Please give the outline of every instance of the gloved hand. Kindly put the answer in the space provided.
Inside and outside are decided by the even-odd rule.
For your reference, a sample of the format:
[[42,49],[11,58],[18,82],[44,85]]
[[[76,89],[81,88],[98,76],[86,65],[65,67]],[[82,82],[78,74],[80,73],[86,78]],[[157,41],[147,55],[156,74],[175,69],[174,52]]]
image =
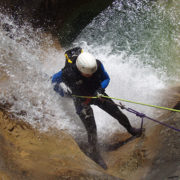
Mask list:
[[70,89],[66,89],[66,91],[64,91],[64,95],[67,97],[71,97],[72,93]]
[[94,94],[94,96],[99,97],[97,98],[101,98],[103,96],[104,90],[105,89],[100,88],[96,90]]
[[55,84],[54,87],[54,91],[56,91],[60,96],[64,97],[64,92],[62,88],[59,84]]

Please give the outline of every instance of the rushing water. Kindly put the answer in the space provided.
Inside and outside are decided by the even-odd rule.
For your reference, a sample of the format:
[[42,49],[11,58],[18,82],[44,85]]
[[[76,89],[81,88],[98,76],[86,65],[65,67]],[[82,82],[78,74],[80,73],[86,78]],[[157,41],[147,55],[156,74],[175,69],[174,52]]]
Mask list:
[[[148,2],[147,0],[137,0],[133,1],[115,1],[112,6],[107,9],[94,19],[93,22],[86,27],[77,38],[73,45],[79,45],[83,47],[84,51],[89,51],[102,61],[111,78],[110,84],[107,88],[107,92],[109,96],[156,105],[161,105],[162,101],[161,90],[172,84],[178,83],[179,73],[179,68],[180,26],[180,14],[177,8],[180,6],[179,1]],[[53,127],[60,129],[67,129],[71,134],[80,136],[85,133],[84,129],[81,122],[75,114],[75,110],[72,103],[72,100],[59,97],[53,90],[50,80],[50,76],[64,66],[64,59],[63,52],[54,47],[53,38],[49,35],[43,34],[39,28],[35,30],[28,24],[18,27],[14,22],[13,18],[0,14],[1,21],[0,27],[0,103],[10,102],[11,106],[10,111],[18,117],[43,130]],[[106,135],[116,130],[124,130],[115,120],[98,108],[94,107],[99,136]],[[122,103],[128,106],[153,117],[157,117],[157,111],[152,108],[126,103]],[[125,112],[134,126],[140,126],[139,118]]]
[[15,25],[13,19],[2,14],[0,14],[2,21],[0,32],[0,57],[1,91],[0,95],[1,103],[5,103],[7,102],[13,106],[9,110],[16,116],[27,121],[33,125],[45,130],[49,127],[56,127],[62,129],[78,129],[77,126],[70,122],[71,120],[66,113],[62,104],[62,99],[53,91],[50,79],[50,76],[64,65],[64,56],[62,52],[54,48],[51,36],[42,34],[41,29],[35,30],[28,24],[24,24],[24,26],[19,27]]
[[[124,99],[151,104],[161,105],[164,97],[161,90],[166,88],[170,85],[174,85],[179,81],[180,55],[179,51],[180,47],[180,1],[154,1],[142,0],[144,1],[137,0],[133,1],[129,0],[126,1],[118,0],[113,2],[113,6],[108,8],[97,17],[84,29],[77,39],[75,43],[80,45],[91,52],[105,64],[105,67],[111,77],[111,82],[107,90],[108,94],[113,97],[118,97]],[[157,109],[127,103],[127,105],[151,116],[157,118]],[[108,115],[101,116],[102,112],[97,108],[95,108],[95,112],[100,120],[97,121],[99,126],[106,129],[106,124],[112,124]],[[131,123],[140,124],[134,116],[128,114],[131,120]]]

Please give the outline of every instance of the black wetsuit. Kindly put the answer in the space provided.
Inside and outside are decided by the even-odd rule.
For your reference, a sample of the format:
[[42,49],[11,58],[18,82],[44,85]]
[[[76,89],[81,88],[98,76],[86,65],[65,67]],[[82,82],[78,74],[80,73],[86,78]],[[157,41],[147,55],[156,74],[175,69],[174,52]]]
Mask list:
[[[101,62],[97,60],[97,64],[98,66],[97,70],[92,76],[88,78],[81,75],[81,74],[78,70],[75,64],[69,67],[64,69],[53,76],[52,81],[53,83],[57,83],[64,82],[71,90],[73,95],[86,96],[93,96],[96,91],[100,88],[103,89],[103,95],[108,96],[105,92],[105,89],[110,81],[108,79],[109,77],[103,66]],[[132,128],[128,119],[119,109],[115,103],[110,99],[104,98],[90,99],[84,98],[80,98],[75,96],[73,98],[76,111],[83,123],[87,131],[88,135],[88,140],[89,144],[94,148],[92,149],[96,149],[97,139],[97,130],[94,116],[93,111],[90,105],[95,105],[97,106],[109,114],[113,117],[118,120],[119,123],[123,126],[130,132],[131,128]]]

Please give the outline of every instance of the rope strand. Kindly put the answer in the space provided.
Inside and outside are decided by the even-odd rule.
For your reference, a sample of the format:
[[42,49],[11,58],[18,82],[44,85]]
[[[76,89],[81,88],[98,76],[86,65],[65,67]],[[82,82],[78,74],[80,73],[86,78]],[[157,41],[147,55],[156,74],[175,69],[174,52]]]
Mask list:
[[[143,127],[143,122],[144,118],[146,118],[162,125],[174,130],[178,132],[180,132],[180,129],[174,127],[167,124],[154,119],[147,116],[146,115],[135,110],[130,108],[126,108],[125,106],[120,103],[120,106],[119,104],[115,104],[122,109],[124,109],[128,111],[129,112],[134,113],[134,114],[142,119],[141,124],[141,130]],[[127,102],[132,103],[138,104],[146,106],[158,108],[162,109],[176,112],[180,112],[180,110],[164,107],[154,105],[146,104],[138,102],[131,101],[123,99],[115,98],[107,96],[102,95],[101,97],[108,99],[111,99],[123,101]],[[92,96],[94,97],[88,96],[81,96],[73,95],[71,96],[82,98],[88,98],[95,99],[100,97]]]
[[[176,112],[180,112],[180,110],[171,108],[164,107],[160,106],[147,104],[139,102],[132,101],[124,99],[123,99],[112,97],[102,95],[101,97],[105,97],[104,98],[117,100],[127,102],[141,105],[146,106],[157,108],[167,110]],[[82,98],[90,98],[95,99],[100,97],[92,96],[83,96],[73,95],[71,96]]]

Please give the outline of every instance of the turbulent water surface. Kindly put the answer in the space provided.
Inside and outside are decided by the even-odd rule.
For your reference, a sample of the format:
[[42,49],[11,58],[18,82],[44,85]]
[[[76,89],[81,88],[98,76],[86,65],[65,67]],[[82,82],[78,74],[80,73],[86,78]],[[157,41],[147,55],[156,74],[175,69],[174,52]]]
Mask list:
[[[76,39],[73,46],[78,45],[82,46],[84,51],[88,51],[103,62],[105,67],[111,78],[111,82],[107,89],[108,96],[157,105],[161,105],[162,101],[162,96],[161,91],[170,85],[175,84],[179,81],[180,68],[179,60],[180,56],[179,52],[180,42],[180,7],[180,1],[162,1],[156,2],[145,0],[137,0],[135,1],[114,1],[113,5],[107,9],[94,19],[92,23],[87,26]],[[12,105],[10,109],[14,114],[42,130],[46,130],[50,127],[56,127],[60,129],[66,129],[73,135],[83,135],[85,132],[81,122],[75,114],[75,110],[71,99],[64,99],[60,97],[53,91],[50,79],[51,75],[60,70],[64,64],[64,58],[63,51],[57,50],[53,45],[53,40],[51,36],[43,34],[40,29],[34,30],[28,23],[20,27],[16,25],[13,18],[0,13],[1,22],[0,27],[0,103],[8,102]],[[114,119],[94,106],[96,120],[100,137],[118,130],[124,130]],[[128,103],[123,103],[128,106],[153,117],[158,117],[157,110],[152,108]],[[133,125],[139,126],[139,119],[133,115],[126,113]]]

